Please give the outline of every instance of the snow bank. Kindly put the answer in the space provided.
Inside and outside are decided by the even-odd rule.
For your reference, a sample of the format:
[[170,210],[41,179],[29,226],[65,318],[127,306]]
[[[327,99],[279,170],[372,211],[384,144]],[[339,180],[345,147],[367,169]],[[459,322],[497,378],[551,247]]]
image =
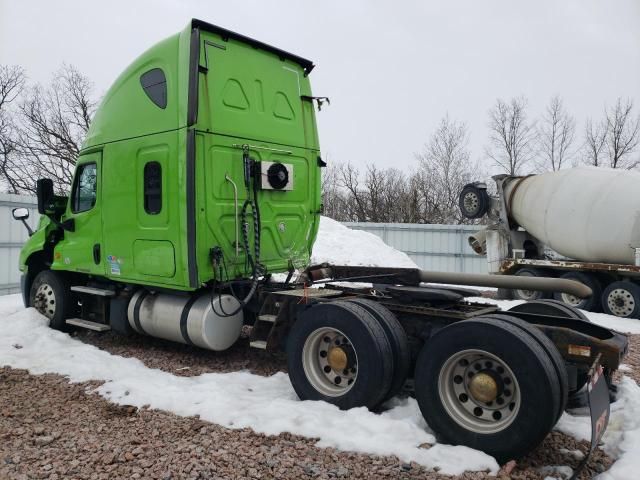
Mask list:
[[[114,403],[161,409],[183,416],[199,415],[202,419],[232,428],[248,427],[265,434],[289,432],[311,438],[319,438],[318,446],[381,455],[395,455],[405,462],[413,461],[430,468],[438,468],[444,473],[455,475],[468,470],[487,470],[495,473],[499,467],[494,459],[482,452],[465,447],[439,444],[428,430],[414,399],[396,400],[393,408],[379,415],[362,408],[343,411],[325,402],[299,401],[285,374],[279,373],[270,377],[257,376],[245,371],[228,373],[212,373],[194,377],[181,377],[147,367],[137,359],[115,356],[48,327],[46,319],[34,310],[21,308],[19,295],[0,297],[0,365],[26,369],[32,374],[55,373],[66,376],[73,382],[100,380],[106,382],[95,391]],[[423,443],[436,444],[428,449],[418,448]]]
[[353,230],[332,219],[325,217],[321,217],[317,238],[312,251],[311,264],[318,264],[326,262],[338,265],[345,265],[418,268],[416,264],[405,254],[384,243],[379,237],[373,234],[359,230]]

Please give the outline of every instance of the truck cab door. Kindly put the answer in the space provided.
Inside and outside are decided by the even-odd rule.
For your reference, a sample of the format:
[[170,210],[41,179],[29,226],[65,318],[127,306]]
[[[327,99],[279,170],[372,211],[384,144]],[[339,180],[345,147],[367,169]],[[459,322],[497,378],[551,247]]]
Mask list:
[[59,242],[54,251],[54,263],[52,268],[90,274],[105,275],[105,263],[103,259],[102,237],[101,172],[101,153],[98,152],[81,156],[76,165],[76,170],[66,212],[63,220],[74,220],[74,231],[65,231],[63,240]]

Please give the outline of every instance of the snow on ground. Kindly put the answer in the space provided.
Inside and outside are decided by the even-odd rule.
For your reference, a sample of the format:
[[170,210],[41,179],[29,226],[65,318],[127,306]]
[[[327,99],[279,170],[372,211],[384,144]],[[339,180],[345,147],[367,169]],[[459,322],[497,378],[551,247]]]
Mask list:
[[[265,378],[245,371],[228,373],[210,373],[195,377],[182,377],[147,367],[137,359],[115,356],[48,327],[46,319],[34,310],[19,308],[20,296],[0,296],[0,323],[3,334],[0,338],[0,365],[26,369],[32,374],[55,373],[68,377],[71,382],[98,380],[106,382],[95,391],[113,403],[166,410],[182,416],[200,415],[202,419],[232,428],[248,427],[265,434],[289,432],[311,438],[319,438],[318,446],[381,455],[395,455],[405,462],[414,461],[429,468],[439,467],[443,473],[459,474],[467,470],[487,470],[495,473],[499,467],[495,460],[482,452],[465,447],[436,444],[434,437],[428,430],[414,399],[396,400],[395,406],[382,414],[374,414],[363,407],[342,411],[326,402],[299,401],[284,372]],[[435,445],[428,449],[418,448],[423,442]]]
[[373,266],[404,268],[417,268],[416,264],[404,253],[397,250],[383,242],[379,237],[373,234],[359,230],[353,230],[332,219],[325,217],[321,217],[319,230],[312,254],[311,264],[318,264],[326,262],[338,265]]

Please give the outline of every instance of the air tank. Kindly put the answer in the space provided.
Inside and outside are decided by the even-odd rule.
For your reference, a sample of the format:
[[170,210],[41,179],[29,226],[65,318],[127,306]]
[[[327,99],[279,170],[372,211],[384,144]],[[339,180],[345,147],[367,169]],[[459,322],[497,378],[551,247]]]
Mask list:
[[513,220],[530,234],[562,255],[579,261],[627,264],[635,264],[635,248],[640,246],[640,172],[590,167],[581,167],[526,177],[515,177],[506,181],[503,187],[507,211]]
[[235,343],[240,335],[244,320],[239,301],[231,295],[219,295],[203,294],[199,296],[180,295],[161,293],[154,293],[142,288],[134,294],[129,302],[127,315],[130,326],[138,333],[218,351],[227,349]]

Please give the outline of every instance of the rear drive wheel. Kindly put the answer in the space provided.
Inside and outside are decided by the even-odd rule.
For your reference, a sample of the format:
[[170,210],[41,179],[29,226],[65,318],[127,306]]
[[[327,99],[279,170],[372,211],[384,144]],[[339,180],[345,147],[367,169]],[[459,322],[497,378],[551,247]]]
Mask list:
[[437,332],[424,346],[417,361],[415,379],[416,397],[422,413],[429,425],[444,442],[455,444],[461,444],[484,451],[503,462],[525,455],[542,441],[554,425],[561,400],[561,392],[558,377],[549,356],[534,338],[522,329],[502,320],[477,318],[452,324]]
[[627,281],[617,281],[610,284],[604,291],[602,295],[602,299],[603,309],[605,313],[620,317],[635,318],[640,318],[640,287],[634,283]]
[[406,380],[409,373],[411,360],[408,339],[405,331],[395,315],[386,307],[374,301],[367,299],[351,299],[347,302],[361,306],[374,316],[382,327],[390,344],[393,356],[393,363],[394,367],[390,389],[385,396],[383,400],[388,400],[400,392]]
[[68,283],[60,273],[49,270],[44,270],[37,275],[32,284],[30,292],[30,305],[43,315],[48,318],[50,327],[58,330],[67,332],[73,329],[65,323],[66,319],[71,317],[72,311],[72,295]]
[[569,386],[568,375],[564,360],[554,343],[538,328],[519,318],[504,314],[490,314],[477,318],[491,318],[501,320],[509,323],[519,328],[525,332],[532,338],[536,340],[540,346],[544,349],[552,363],[559,381],[560,391],[560,403],[556,415],[556,423],[564,411],[568,402]]
[[601,307],[602,286],[598,278],[593,274],[582,272],[569,272],[562,275],[560,278],[565,279],[578,281],[591,288],[593,293],[590,297],[582,299],[570,294],[557,292],[553,294],[554,299],[562,302],[572,307],[594,312],[600,311]]
[[[546,298],[550,296],[550,294],[543,292],[531,290],[517,289],[512,289],[512,295],[513,299],[518,300],[526,300],[524,301],[536,300]],[[515,275],[517,276],[540,277],[545,277],[545,272],[537,269],[531,268],[524,268],[517,271]]]
[[288,368],[290,379],[295,391],[302,400],[323,400],[345,409],[364,406],[374,408],[381,402],[389,390],[391,384],[393,369],[393,354],[388,340],[383,329],[375,318],[365,309],[357,305],[345,302],[331,302],[312,305],[301,314],[290,332],[287,343]]

